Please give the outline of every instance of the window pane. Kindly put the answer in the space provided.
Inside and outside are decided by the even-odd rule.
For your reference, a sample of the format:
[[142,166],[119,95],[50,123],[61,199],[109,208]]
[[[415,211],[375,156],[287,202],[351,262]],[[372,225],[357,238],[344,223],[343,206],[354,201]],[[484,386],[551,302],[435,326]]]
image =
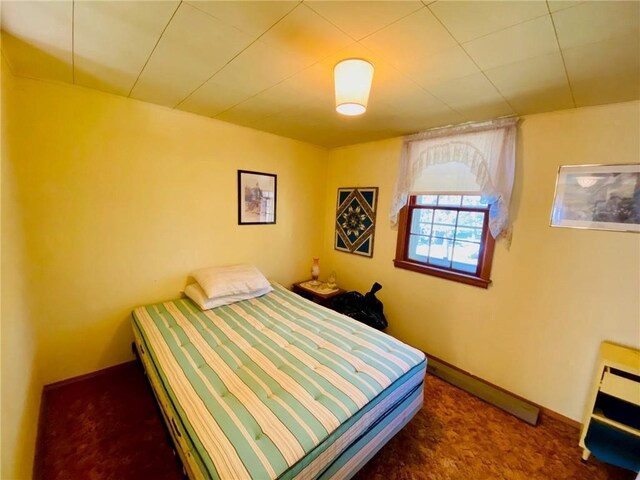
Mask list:
[[410,233],[426,235],[430,235],[431,231],[431,225],[433,214],[433,210],[429,209],[414,209],[412,215],[411,231]]
[[482,239],[482,229],[473,227],[463,227],[459,226],[456,230],[456,240],[462,240],[480,243]]
[[433,218],[433,210],[431,209],[419,209],[420,221],[420,222],[425,223],[431,223]]
[[452,267],[456,269],[471,273],[475,273],[477,269],[479,258],[480,245],[478,244],[461,241],[456,241],[453,253],[453,262]]
[[485,212],[459,212],[458,221],[458,225],[463,226],[474,227],[478,227],[483,228]]
[[429,263],[441,267],[450,268],[453,248],[453,241],[449,239],[445,239],[432,237],[429,253]]
[[410,233],[414,233],[416,234],[420,233],[420,228],[421,224],[420,219],[420,212],[417,210],[413,210],[412,215],[411,224],[411,228]]
[[458,212],[454,210],[435,210],[434,217],[434,224],[447,225],[451,225],[455,226]]
[[438,196],[436,195],[418,195],[416,198],[416,203],[419,205],[436,205],[437,203]]
[[455,235],[455,226],[446,226],[434,225],[432,235],[436,237],[449,239],[453,239]]
[[429,247],[429,237],[418,235],[410,235],[409,246],[408,259],[414,260],[426,263],[428,261]]
[[438,205],[449,206],[460,206],[462,199],[463,198],[459,195],[439,195],[438,198]]
[[465,206],[474,206],[485,207],[488,205],[487,201],[482,199],[483,198],[479,195],[465,195],[464,197],[463,195],[462,205]]
[[432,233],[432,225],[429,223],[421,223],[416,231],[412,232],[413,233],[426,236],[430,236]]

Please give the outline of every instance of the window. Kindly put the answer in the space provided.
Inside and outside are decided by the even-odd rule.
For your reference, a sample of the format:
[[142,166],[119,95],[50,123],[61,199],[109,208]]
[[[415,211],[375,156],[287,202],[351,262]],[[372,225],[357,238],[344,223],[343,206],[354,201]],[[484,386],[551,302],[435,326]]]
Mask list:
[[490,274],[494,245],[494,240],[489,231],[488,225],[489,215],[489,206],[479,195],[411,195],[408,203],[400,212],[395,266],[485,288],[490,284]]

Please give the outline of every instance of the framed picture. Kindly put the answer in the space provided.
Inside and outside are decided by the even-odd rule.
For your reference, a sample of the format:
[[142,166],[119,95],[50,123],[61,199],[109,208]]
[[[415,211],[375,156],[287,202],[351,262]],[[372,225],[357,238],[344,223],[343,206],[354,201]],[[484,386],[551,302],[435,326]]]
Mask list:
[[244,225],[267,224],[276,224],[277,177],[278,175],[252,171],[238,170],[238,225]]
[[556,189],[551,217],[551,226],[631,232],[640,232],[640,164],[622,164],[618,165],[591,165],[561,166],[558,173]]
[[336,215],[335,249],[341,251],[372,258],[374,242],[378,187],[362,188],[338,188]]

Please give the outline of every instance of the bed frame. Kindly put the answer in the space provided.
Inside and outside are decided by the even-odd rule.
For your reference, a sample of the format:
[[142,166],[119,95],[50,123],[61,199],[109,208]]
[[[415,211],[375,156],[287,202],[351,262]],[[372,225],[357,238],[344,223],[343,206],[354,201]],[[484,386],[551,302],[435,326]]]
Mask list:
[[173,444],[173,448],[174,452],[178,457],[181,463],[183,472],[190,480],[196,480],[203,479],[201,471],[188,443],[188,438],[180,426],[180,423],[175,420],[172,408],[168,397],[160,383],[159,377],[156,370],[138,336],[137,332],[134,332],[135,340],[132,344],[132,350],[141,364],[144,372],[153,392],[164,420],[165,425]]

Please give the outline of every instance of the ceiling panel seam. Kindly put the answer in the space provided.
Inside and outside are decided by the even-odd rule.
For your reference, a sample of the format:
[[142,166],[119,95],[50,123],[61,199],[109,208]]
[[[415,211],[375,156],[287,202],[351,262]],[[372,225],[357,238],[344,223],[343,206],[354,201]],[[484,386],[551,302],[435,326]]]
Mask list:
[[[536,17],[531,17],[524,20],[490,32],[469,39],[464,41],[463,43],[469,43],[483,38],[512,28],[526,23],[546,16],[549,14],[547,13],[544,14],[535,16]],[[436,17],[438,16],[432,11]],[[455,38],[455,36],[451,35]]]
[[[408,74],[391,63],[387,62],[387,67],[393,69],[401,75],[407,80],[412,83],[417,87],[440,102],[448,108],[459,115],[463,116],[463,114],[443,100],[441,98],[424,87]],[[369,48],[359,42],[356,42],[366,49],[369,50]]]
[[393,21],[360,38],[356,38],[344,30],[334,23],[328,18],[324,16],[310,5],[306,4],[304,5],[313,11],[313,12],[325,20],[358,43],[361,41],[390,26],[417,12],[425,7],[424,2],[420,7]]
[[[428,5],[421,1],[422,6],[383,26],[359,39],[352,36],[318,12],[311,6],[306,5],[322,18],[326,20],[344,33],[349,36],[364,49],[371,50],[360,42],[361,41],[402,20],[418,12]],[[427,93],[457,114],[462,115],[462,114],[437,96],[427,90],[404,72],[387,61],[387,66],[393,69],[419,88]],[[283,110],[287,111],[288,109]]]
[[[552,13],[556,13],[565,10],[573,8],[582,5],[580,4],[584,2],[576,1],[575,2],[569,5],[565,5],[559,8],[555,8],[557,9]],[[634,1],[635,0],[630,0],[632,1]],[[549,8],[550,10],[550,8],[548,5]],[[548,4],[548,0],[547,3]]]
[[[325,57],[320,58],[316,61],[300,70],[282,79],[276,83],[267,87],[252,95],[229,107],[224,110],[217,113],[211,118],[216,118],[221,115],[249,100],[254,98],[269,90],[278,86],[290,79],[310,69],[332,56],[335,52],[325,56]],[[295,109],[295,107],[287,107],[282,110],[265,116],[255,121],[257,121],[265,119],[280,113]],[[359,43],[358,41],[354,41],[350,46],[357,44],[362,46],[368,50],[370,50]]]
[[[269,90],[276,87],[299,74],[312,68],[333,55],[333,53],[319,59],[315,62],[300,70],[284,78],[278,82],[246,98],[222,111],[215,114],[212,118],[216,118],[221,115],[249,100],[256,97]],[[462,115],[462,114],[435,95],[427,90],[406,74],[393,65],[387,62],[387,67],[392,68],[405,78],[430,95],[457,114]],[[252,123],[269,118],[269,117],[289,111],[293,110],[297,107],[287,107],[282,110],[269,114],[254,121]],[[364,45],[359,41],[355,40],[350,46],[357,44],[367,50],[371,50]],[[414,11],[413,14],[422,8]],[[412,14],[411,13],[403,17],[402,18]]]
[[[297,74],[297,73],[283,79],[279,82],[264,89],[244,99],[220,112],[216,113],[212,118],[216,118],[221,115],[229,111],[247,101],[252,99],[273,88],[279,85]],[[273,114],[262,117],[258,120],[261,120],[275,114],[280,113],[289,109],[288,107],[284,109],[279,111]]]
[[488,76],[485,72],[475,60],[447,27],[445,24],[436,14],[430,7],[427,7],[431,12],[437,20],[455,41],[465,53],[491,85],[493,86],[496,91],[509,107],[510,107],[513,113],[517,111]]
[[[252,128],[257,123],[268,119],[277,115],[285,114],[289,112],[295,112],[296,107],[285,107],[284,109],[268,114],[260,118],[254,119],[246,124],[244,125]],[[217,118],[218,115],[221,115],[227,111],[232,109],[233,107],[217,114],[214,118],[221,121],[228,121],[221,119]],[[236,104],[236,106],[239,105],[245,101]],[[264,89],[260,94],[265,91]],[[254,97],[250,97],[248,100]]]
[[358,43],[362,42],[361,41],[374,35],[382,30],[387,28],[414,14],[415,14],[424,8],[426,8],[423,3],[421,7],[401,17],[382,27],[376,30],[357,40]]
[[131,87],[126,97],[130,97],[141,76],[145,69],[163,36],[168,27],[183,3],[183,0],[180,0],[174,11],[159,36],[143,66],[138,75],[135,81]]
[[[322,62],[333,54],[330,54],[326,56],[319,59],[313,63],[294,73],[282,79],[276,83],[267,87],[260,91],[246,98],[222,111],[215,114],[212,118],[217,118],[218,116],[223,114],[247,101],[252,99],[273,88],[274,88],[301,73],[306,71],[312,68],[318,64]],[[279,111],[260,118],[259,120],[265,119],[271,116],[294,109],[296,107],[287,107]],[[350,45],[359,44],[357,41]]]
[[556,41],[560,54],[562,62],[565,75],[569,89],[573,106],[576,109],[576,104],[572,86],[565,60],[564,53],[559,41],[557,30],[554,18],[549,5],[548,0],[546,0],[546,4],[552,24]]
[[328,18],[324,16],[319,12],[315,10],[311,5],[305,4],[306,8],[307,7],[314,12],[313,13],[317,15],[326,21],[356,42],[358,39],[354,37],[346,31],[344,30],[334,23]]
[[[216,118],[221,115],[229,111],[247,101],[252,99],[273,88],[274,88],[301,73],[306,71],[312,68],[322,62],[327,58],[331,57],[335,52],[333,52],[321,58],[320,58],[311,64],[292,74],[282,79],[276,83],[265,88],[229,107],[224,110],[217,113],[211,118]],[[253,123],[270,117],[278,114],[284,112],[295,109],[295,107],[288,107],[277,112],[264,116],[259,119],[254,121]],[[350,46],[357,44],[370,51],[370,49],[361,44],[359,41],[355,40]],[[178,107],[182,102],[186,101],[188,97],[186,97],[174,108]],[[306,4],[305,7],[309,8],[316,14],[318,13]],[[189,96],[193,95],[197,90],[196,88]],[[285,17],[283,17],[275,23],[271,28],[277,23]],[[351,38],[353,38],[345,32],[344,33]],[[404,75],[404,73],[396,69],[400,73]],[[291,13],[294,10],[292,9],[287,15]],[[225,67],[223,67],[215,73],[217,74],[220,70]],[[335,26],[333,23],[326,19],[330,23]],[[298,3],[302,4],[304,0]],[[200,88],[205,84],[203,83],[199,88]],[[317,15],[324,19],[321,15]],[[336,28],[340,28],[336,26]],[[263,34],[267,32],[265,31]]]
[[[387,65],[399,73],[405,78],[415,84],[419,88],[433,97],[457,114],[462,115],[461,113],[436,95],[421,85],[405,72],[394,65],[387,61]],[[368,50],[371,50],[362,43],[362,40],[364,40],[386,28],[416,13],[424,8],[429,6],[423,2],[423,6],[380,28],[356,41],[360,46]],[[429,3],[435,3],[434,1]]]
[[440,102],[448,108],[459,115],[464,116],[462,112],[459,111],[438,96],[427,89],[420,84],[410,76],[404,72],[393,65],[389,64],[390,67],[395,69],[398,72],[405,78],[411,82],[420,89]]
[[[269,31],[289,15],[303,3],[300,1],[289,11],[270,26],[239,52],[218,69],[209,77],[199,85],[185,97],[176,104],[173,108],[177,108],[201,88],[210,80],[232,62],[239,56],[253,45]],[[194,5],[190,3],[189,5],[195,8],[199,11],[217,19],[217,18],[207,12],[205,12]]]

